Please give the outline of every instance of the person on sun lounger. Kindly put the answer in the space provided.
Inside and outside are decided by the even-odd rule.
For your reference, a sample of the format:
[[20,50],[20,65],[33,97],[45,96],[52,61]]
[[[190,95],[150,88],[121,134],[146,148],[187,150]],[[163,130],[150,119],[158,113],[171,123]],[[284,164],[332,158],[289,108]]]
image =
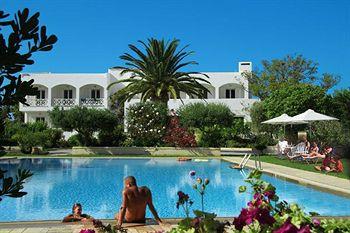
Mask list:
[[309,153],[307,154],[305,153],[301,155],[304,157],[317,157],[319,154],[319,148],[316,142],[312,142]]
[[125,177],[124,184],[125,188],[124,188],[122,196],[122,204],[120,210],[118,214],[116,214],[115,218],[118,222],[117,224],[117,228],[120,228],[123,222],[134,223],[145,223],[146,206],[148,206],[156,221],[160,224],[162,223],[153,204],[152,199],[151,191],[146,186],[138,187],[136,181],[135,177],[131,176]]
[[94,219],[90,216],[82,213],[82,205],[79,203],[75,203],[72,208],[72,214],[67,215],[62,221],[63,222],[72,222],[87,221],[91,221]]

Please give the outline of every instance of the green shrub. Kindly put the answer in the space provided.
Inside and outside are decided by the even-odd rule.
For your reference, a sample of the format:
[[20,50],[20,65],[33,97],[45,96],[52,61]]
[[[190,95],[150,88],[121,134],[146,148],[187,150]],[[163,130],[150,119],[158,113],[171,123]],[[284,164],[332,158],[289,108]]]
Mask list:
[[85,146],[96,145],[97,142],[94,138],[94,134],[100,131],[105,130],[109,130],[115,126],[118,122],[116,114],[108,110],[104,109],[105,110],[91,108],[81,107],[77,106],[68,110],[62,110],[58,108],[53,109],[49,114],[52,122],[55,127],[60,128],[66,131],[74,131],[78,132],[79,136],[80,144]]
[[98,145],[101,146],[121,146],[124,141],[126,137],[124,131],[124,129],[122,125],[118,125],[113,129],[108,131],[104,130],[99,132],[98,137]]
[[1,145],[6,145],[11,146],[18,145],[16,139],[15,141],[12,137],[22,128],[24,123],[12,121],[8,119],[6,120],[5,121],[5,128],[4,133],[5,134],[1,135]]
[[77,134],[73,134],[75,135],[70,136],[67,141],[68,146],[70,147],[77,146],[81,146],[80,140],[82,139],[79,139],[79,135]]
[[57,147],[59,146],[59,143],[62,138],[62,130],[48,128],[47,124],[43,122],[37,122],[33,123],[21,124],[21,128],[17,128],[17,132],[11,138],[16,141],[20,147],[21,151],[24,153],[31,153],[33,147],[40,146],[44,148]]
[[206,104],[208,103],[191,103],[184,106],[180,108],[178,112],[180,119],[182,125],[189,128],[198,128],[203,129],[206,127],[210,127],[214,125],[219,125],[225,127],[231,127],[234,120],[234,115],[229,108],[229,107],[223,104],[212,103]]
[[349,132],[346,132],[341,123],[337,121],[322,121],[320,122],[316,122],[311,125],[312,128],[312,132],[310,138],[312,141],[316,141],[322,143],[323,145],[338,146],[342,146],[350,144],[349,135],[350,137]]
[[253,142],[252,144],[254,148],[261,152],[265,149],[268,147],[266,146],[272,146],[277,144],[277,142],[273,139],[271,135],[265,134],[260,134],[253,136],[252,140]]
[[210,127],[205,127],[201,132],[200,140],[198,144],[199,144],[200,147],[225,147],[226,145],[226,141],[230,139],[230,131],[229,133],[230,128],[226,128],[219,125],[214,125]]
[[156,146],[161,145],[163,136],[164,136],[168,117],[168,110],[166,105],[162,103],[158,102],[146,102],[144,103],[138,103],[130,106],[127,110],[127,123],[128,127],[127,129],[129,138],[132,140],[135,146]]

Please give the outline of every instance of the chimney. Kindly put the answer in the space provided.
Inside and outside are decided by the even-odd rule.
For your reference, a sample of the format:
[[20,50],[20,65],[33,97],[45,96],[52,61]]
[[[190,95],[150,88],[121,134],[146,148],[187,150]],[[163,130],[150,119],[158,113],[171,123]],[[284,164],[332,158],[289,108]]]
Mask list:
[[252,70],[252,62],[239,62],[239,71],[240,73],[247,72],[251,72]]

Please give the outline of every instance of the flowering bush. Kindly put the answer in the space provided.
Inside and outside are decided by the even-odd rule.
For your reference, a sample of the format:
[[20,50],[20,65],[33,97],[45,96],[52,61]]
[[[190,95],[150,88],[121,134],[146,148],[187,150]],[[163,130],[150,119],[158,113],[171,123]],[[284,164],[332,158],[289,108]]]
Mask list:
[[173,116],[170,120],[169,124],[167,128],[166,133],[163,139],[164,142],[172,146],[181,147],[193,147],[197,146],[197,145],[194,134],[189,132],[187,129],[180,126],[180,122],[178,117],[177,116]]
[[150,102],[146,102],[144,103],[138,103],[133,105],[128,108],[127,115],[128,136],[132,139],[133,145],[138,146],[155,146],[159,145],[162,141],[162,139],[165,133],[166,125],[168,117],[167,113],[168,113],[167,107],[164,103]]
[[[240,232],[251,233],[322,233],[326,232],[335,233],[350,232],[350,221],[339,219],[320,219],[316,217],[318,213],[305,213],[301,207],[296,204],[290,204],[285,201],[279,201],[279,197],[276,194],[276,188],[270,183],[261,180],[262,173],[258,170],[253,170],[245,181],[250,184],[252,192],[253,199],[247,203],[247,207],[242,209],[239,216],[235,217],[232,223],[221,223],[215,220],[216,215],[199,211],[194,211],[195,218],[186,218],[179,222],[178,226],[170,231],[173,233],[205,233],[223,232],[236,233]],[[248,190],[246,186],[239,186],[239,192],[242,193]],[[203,185],[203,181],[197,177],[196,181]],[[195,171],[190,171],[190,176],[195,177]],[[198,190],[197,186],[193,187]]]
[[[342,225],[340,224],[336,225],[329,222],[329,220],[320,220],[314,217],[318,214],[316,213],[306,213],[296,204],[289,204],[285,201],[278,202],[279,198],[276,194],[276,188],[271,184],[260,179],[262,174],[258,169],[250,173],[246,181],[250,184],[253,192],[253,200],[248,203],[247,207],[242,209],[238,217],[234,218],[233,225],[230,232],[245,232],[249,233],[262,232],[285,233],[309,233],[314,232],[318,233],[325,232],[348,232],[350,229],[350,222]],[[241,186],[239,189],[240,192],[246,192],[246,186]]]

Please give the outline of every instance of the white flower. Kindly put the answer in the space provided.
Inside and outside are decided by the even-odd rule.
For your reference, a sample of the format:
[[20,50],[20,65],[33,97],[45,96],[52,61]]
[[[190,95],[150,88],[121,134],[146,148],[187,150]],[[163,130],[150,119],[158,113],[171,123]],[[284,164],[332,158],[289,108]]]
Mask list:
[[148,130],[151,132],[154,130],[152,129]]
[[159,112],[156,112],[156,115],[159,115]]
[[148,113],[146,116],[147,117],[149,117]]

